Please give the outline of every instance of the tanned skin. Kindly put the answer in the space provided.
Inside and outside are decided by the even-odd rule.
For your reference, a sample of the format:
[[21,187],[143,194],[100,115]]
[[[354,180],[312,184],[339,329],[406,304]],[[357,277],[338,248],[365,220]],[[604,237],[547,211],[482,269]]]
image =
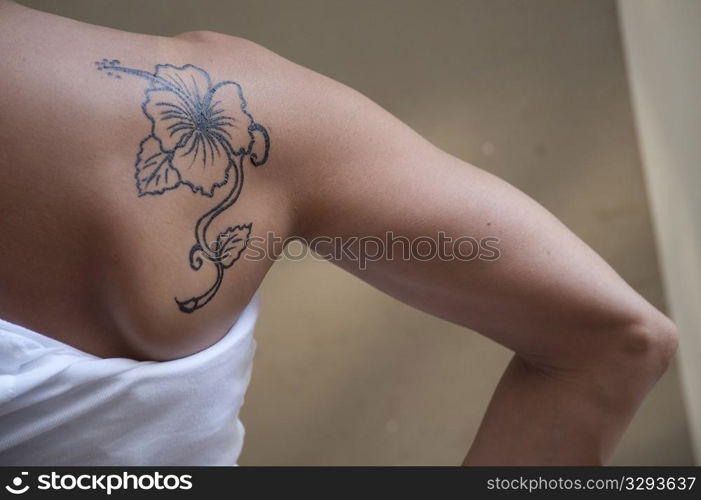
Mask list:
[[[361,270],[355,261],[336,264],[403,302],[483,334],[514,351],[514,357],[497,388],[464,464],[601,464],[607,461],[644,396],[665,370],[678,344],[674,324],[632,289],[598,255],[538,203],[504,181],[433,146],[405,124],[356,91],[287,60],[248,40],[207,32],[192,32],[169,38],[126,33],[50,15],[0,0],[0,214],[0,284],[0,316],[96,355],[165,360],[185,356],[213,344],[224,335],[255,292],[273,261],[244,259],[232,236],[226,262],[213,242],[218,235],[250,223],[247,235],[259,237],[384,236],[387,230],[403,236],[497,237],[500,256],[497,260],[379,259]],[[148,102],[173,102],[185,110],[185,93],[163,83],[168,77],[158,64],[182,70],[189,64],[205,72],[212,84],[233,82],[240,87],[247,107],[227,93],[218,115],[213,100],[193,114],[154,116],[144,101],[158,92],[168,95]],[[168,119],[181,119],[207,138],[216,124],[213,116],[239,117],[235,132],[221,156],[198,174],[181,157],[189,137],[168,138]],[[232,192],[237,168],[246,178],[234,203],[212,220],[203,244],[196,234],[197,223]],[[187,302],[218,283],[217,289],[198,302]],[[162,177],[150,176],[155,161],[164,168]],[[144,72],[110,71],[111,65]],[[153,163],[142,161],[150,150]],[[221,168],[232,175],[224,182]]]

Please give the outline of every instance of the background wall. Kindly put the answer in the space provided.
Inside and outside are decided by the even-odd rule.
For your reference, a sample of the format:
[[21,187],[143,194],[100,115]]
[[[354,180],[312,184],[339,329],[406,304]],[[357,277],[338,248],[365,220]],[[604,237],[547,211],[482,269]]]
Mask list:
[[673,2],[658,0],[619,0],[621,24],[624,38],[636,119],[652,205],[671,312],[680,330],[681,338],[679,354],[684,392],[690,416],[691,429],[697,460],[701,459],[701,378],[701,283],[701,198],[698,191],[701,186],[701,143],[698,136],[701,131],[701,60],[698,55],[701,44],[701,3],[697,0],[677,0]]
[[[540,201],[606,258],[629,283],[660,308],[664,303],[633,126],[613,0],[529,0],[450,0],[158,1],[24,0],[25,4],[86,21],[128,30],[169,35],[198,28],[245,36],[301,64],[339,80],[368,95],[443,149],[501,176]],[[243,416],[248,432],[241,464],[459,464],[468,448],[493,389],[511,354],[474,333],[401,305],[329,264],[311,260],[277,263],[263,285],[264,311],[256,334],[260,346]],[[653,391],[631,427],[614,459],[615,464],[689,464],[692,458],[675,367]]]

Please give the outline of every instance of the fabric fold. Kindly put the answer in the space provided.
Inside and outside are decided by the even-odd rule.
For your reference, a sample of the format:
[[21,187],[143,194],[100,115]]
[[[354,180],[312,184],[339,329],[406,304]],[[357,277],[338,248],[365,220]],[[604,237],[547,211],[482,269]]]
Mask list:
[[257,292],[227,334],[213,345],[192,355],[169,361],[139,361],[123,358],[100,358],[29,329],[0,319],[0,465],[123,465],[235,465],[241,450],[245,433],[239,414],[250,378],[256,343],[253,333],[260,306]]

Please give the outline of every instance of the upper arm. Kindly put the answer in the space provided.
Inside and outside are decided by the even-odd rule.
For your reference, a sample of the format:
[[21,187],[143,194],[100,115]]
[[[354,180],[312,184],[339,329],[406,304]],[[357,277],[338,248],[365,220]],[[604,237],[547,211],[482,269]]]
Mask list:
[[[258,67],[264,75],[253,90],[260,93],[273,140],[270,161],[278,163],[276,175],[294,215],[296,233],[309,241],[318,238],[376,237],[371,249],[374,253],[379,241],[385,241],[385,251],[364,266],[346,254],[330,260],[371,284],[409,304],[446,319],[474,329],[519,352],[547,356],[564,348],[574,352],[592,345],[595,333],[630,327],[638,318],[659,314],[612,270],[596,253],[537,202],[504,181],[435,147],[405,124],[358,92],[263,50]],[[425,258],[432,245],[426,241],[405,260],[398,245],[388,256],[387,233],[413,241],[427,236],[443,247],[443,255]],[[466,259],[455,255],[456,249],[468,254],[465,237],[478,242],[490,237],[500,253],[497,259]],[[361,252],[361,242],[350,247]],[[464,243],[456,248],[455,239]]]

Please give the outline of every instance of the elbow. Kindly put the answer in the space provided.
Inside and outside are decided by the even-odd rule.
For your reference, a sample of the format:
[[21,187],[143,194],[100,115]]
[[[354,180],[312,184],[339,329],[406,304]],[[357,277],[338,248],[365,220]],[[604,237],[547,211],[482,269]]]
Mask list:
[[651,313],[640,316],[628,326],[625,333],[621,335],[620,344],[620,355],[622,362],[636,366],[652,379],[657,380],[666,372],[678,348],[679,342],[679,336],[676,325],[667,317],[654,309]]
[[602,406],[611,410],[628,411],[639,404],[642,399],[667,371],[675,355],[678,345],[678,335],[676,327],[672,321],[654,308],[650,307],[650,311],[637,317],[619,329],[608,332],[609,339],[603,343],[604,349],[597,352],[588,361],[589,367],[594,368],[590,373],[590,377],[596,381],[598,400]]
[[591,347],[581,349],[581,357],[575,361],[576,366],[590,368],[608,376],[606,380],[622,384],[626,387],[636,387],[649,389],[662,377],[669,367],[678,348],[679,338],[676,325],[668,318],[651,306],[645,310],[621,320],[614,326],[596,331],[592,338],[597,340],[591,343]]
[[645,392],[651,388],[667,370],[677,350],[679,338],[676,326],[669,318],[650,306],[647,310],[633,314],[620,315],[616,318],[607,317],[606,326],[601,325],[594,328],[588,328],[577,336],[579,341],[562,345],[544,355],[542,352],[536,355],[519,353],[519,357],[528,367],[544,374],[558,378],[568,378],[582,376],[587,379],[597,379],[596,385],[602,393],[609,393],[613,397],[619,397],[628,392],[636,393]]

